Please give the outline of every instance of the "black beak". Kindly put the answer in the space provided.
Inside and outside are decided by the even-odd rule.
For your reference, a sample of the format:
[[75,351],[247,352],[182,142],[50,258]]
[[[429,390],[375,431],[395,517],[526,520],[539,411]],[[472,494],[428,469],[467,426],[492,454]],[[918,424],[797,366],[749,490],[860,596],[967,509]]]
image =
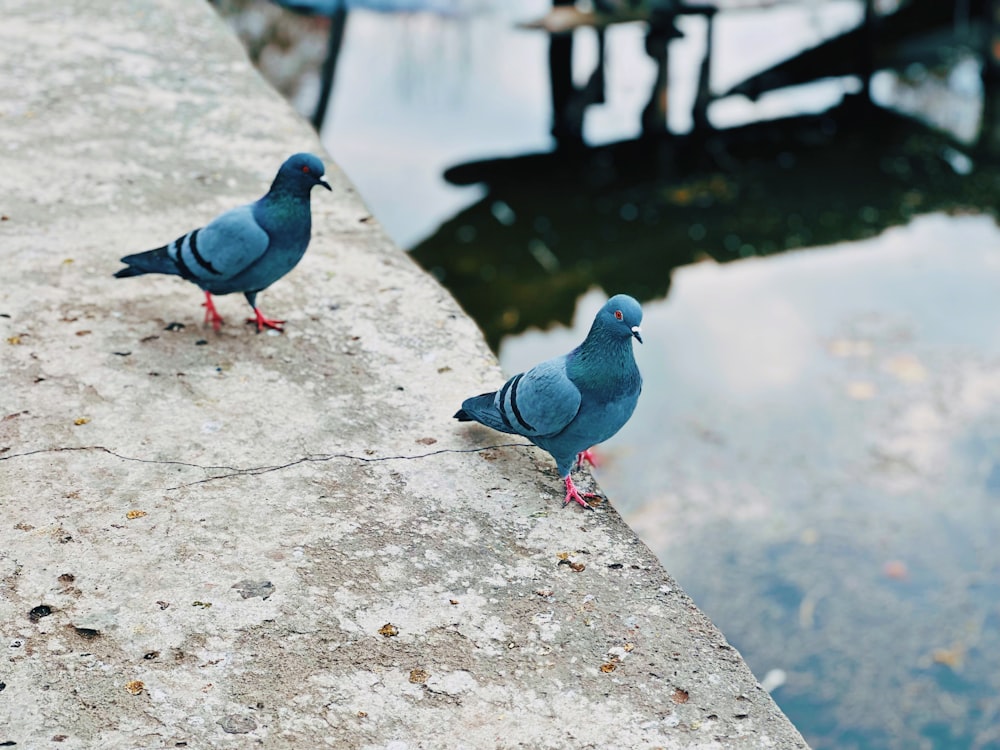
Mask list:
[[642,337],[641,337],[639,328],[635,326],[632,330],[632,335],[641,345],[643,342]]
[[332,192],[332,187],[325,181],[321,178],[317,178],[317,183]]

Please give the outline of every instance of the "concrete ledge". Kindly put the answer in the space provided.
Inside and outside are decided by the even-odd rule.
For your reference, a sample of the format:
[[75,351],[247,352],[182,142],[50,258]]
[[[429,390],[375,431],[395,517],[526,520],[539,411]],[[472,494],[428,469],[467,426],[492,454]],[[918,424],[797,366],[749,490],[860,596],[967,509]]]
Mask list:
[[238,747],[298,748],[567,747],[806,747],[730,646],[607,504],[594,514],[560,508],[556,473],[548,456],[527,447],[480,448],[505,442],[486,430],[459,427],[450,418],[462,396],[500,383],[500,374],[478,331],[443,290],[388,241],[346,180],[327,159],[335,194],[314,194],[314,242],[300,268],[260,296],[265,312],[289,320],[285,336],[258,335],[240,323],[248,310],[239,296],[219,300],[228,324],[218,335],[202,327],[199,291],[173,278],[112,279],[119,255],[155,246],[262,192],[288,153],[321,149],[312,130],[249,67],[237,43],[204,3],[5,0],[0,7],[0,237],[4,262],[0,295],[0,649],[0,742],[27,748]]

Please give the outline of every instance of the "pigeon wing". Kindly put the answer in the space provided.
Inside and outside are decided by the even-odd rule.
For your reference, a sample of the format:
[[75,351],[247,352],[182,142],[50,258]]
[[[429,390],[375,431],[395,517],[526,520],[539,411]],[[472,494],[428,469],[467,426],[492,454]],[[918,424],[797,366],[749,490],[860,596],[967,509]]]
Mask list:
[[264,255],[270,243],[270,238],[255,220],[250,206],[243,206],[223,213],[200,230],[195,230],[177,241],[174,249],[183,265],[188,268],[193,276],[205,281],[229,279],[239,274]]
[[528,371],[511,378],[496,394],[495,405],[503,420],[518,433],[530,438],[551,436],[561,432],[575,417],[581,404],[581,393],[567,376],[565,357],[560,357],[540,364]]

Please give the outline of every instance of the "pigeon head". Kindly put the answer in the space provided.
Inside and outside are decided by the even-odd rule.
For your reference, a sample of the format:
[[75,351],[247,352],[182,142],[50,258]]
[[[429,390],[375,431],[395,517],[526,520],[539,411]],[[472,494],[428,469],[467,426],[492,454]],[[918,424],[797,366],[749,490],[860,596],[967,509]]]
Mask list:
[[288,158],[282,165],[275,179],[275,185],[279,184],[293,191],[308,194],[314,185],[320,185],[331,191],[331,186],[321,178],[325,173],[323,162],[317,157],[309,153],[298,153]]
[[594,328],[600,328],[606,333],[626,339],[631,336],[642,344],[641,331],[642,310],[639,303],[629,295],[619,294],[610,298],[598,313],[594,322]]

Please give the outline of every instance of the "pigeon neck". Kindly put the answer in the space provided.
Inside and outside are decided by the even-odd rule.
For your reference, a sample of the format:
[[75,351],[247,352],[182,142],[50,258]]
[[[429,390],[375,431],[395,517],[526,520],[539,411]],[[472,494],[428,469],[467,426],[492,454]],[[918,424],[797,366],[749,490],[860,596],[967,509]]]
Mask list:
[[589,387],[606,391],[610,397],[629,389],[640,376],[634,359],[631,338],[610,331],[596,322],[585,340],[571,355],[568,367],[571,379],[580,386]]
[[254,215],[259,224],[270,234],[280,229],[283,234],[294,233],[303,233],[308,237],[311,220],[309,190],[302,191],[301,186],[279,175],[275,180],[269,192],[260,199],[254,207]]

